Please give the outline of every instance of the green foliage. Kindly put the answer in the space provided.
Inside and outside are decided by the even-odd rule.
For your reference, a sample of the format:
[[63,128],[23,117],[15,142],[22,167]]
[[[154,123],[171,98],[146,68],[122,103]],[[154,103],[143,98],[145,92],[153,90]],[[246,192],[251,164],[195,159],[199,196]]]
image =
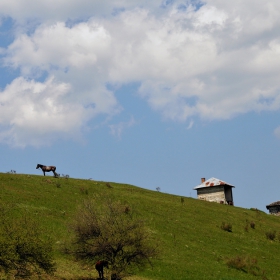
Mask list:
[[52,255],[52,246],[50,240],[43,240],[41,236],[42,234],[37,222],[29,216],[25,214],[15,218],[10,215],[7,206],[2,206],[0,212],[1,213],[0,220],[0,270],[4,271],[7,274],[11,274],[19,278],[28,277],[35,274],[40,276],[42,272],[50,274],[54,273],[55,267]]
[[100,196],[98,199],[85,201],[78,211],[72,228],[75,233],[75,237],[73,241],[73,252],[78,259],[90,261],[94,261],[101,259],[108,261],[110,265],[110,269],[112,273],[112,278],[117,279],[122,279],[123,277],[133,273],[135,269],[145,267],[146,264],[151,263],[151,258],[156,256],[157,252],[156,247],[151,241],[150,234],[146,229],[143,221],[135,217],[129,206],[123,204],[118,201],[112,201],[110,198],[102,199],[102,204],[100,205],[95,201],[101,200]]

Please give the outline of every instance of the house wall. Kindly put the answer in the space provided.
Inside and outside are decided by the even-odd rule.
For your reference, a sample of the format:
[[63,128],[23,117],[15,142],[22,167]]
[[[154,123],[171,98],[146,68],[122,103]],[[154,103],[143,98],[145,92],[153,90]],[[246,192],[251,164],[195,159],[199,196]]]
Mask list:
[[197,193],[198,199],[204,200],[212,202],[222,203],[226,204],[226,202],[224,188],[223,186],[212,186],[214,187],[209,187],[197,189]]

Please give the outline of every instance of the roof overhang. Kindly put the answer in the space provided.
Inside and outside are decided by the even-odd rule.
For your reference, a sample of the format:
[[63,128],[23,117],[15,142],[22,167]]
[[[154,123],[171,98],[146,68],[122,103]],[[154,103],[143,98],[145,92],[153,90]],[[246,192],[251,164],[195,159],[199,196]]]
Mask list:
[[226,186],[235,188],[236,187],[232,185],[227,183],[227,182],[220,180],[216,178],[212,177],[194,188],[193,188],[194,190],[202,188],[212,187],[217,186]]

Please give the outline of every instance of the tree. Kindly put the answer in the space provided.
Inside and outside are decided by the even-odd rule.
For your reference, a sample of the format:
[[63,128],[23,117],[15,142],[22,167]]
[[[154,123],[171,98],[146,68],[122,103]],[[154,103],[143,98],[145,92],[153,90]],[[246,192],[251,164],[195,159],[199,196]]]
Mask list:
[[24,278],[35,274],[39,275],[43,272],[50,274],[54,272],[55,268],[55,265],[52,258],[52,248],[50,240],[42,239],[42,232],[39,227],[37,222],[26,215],[20,213],[18,217],[14,215],[9,215],[10,213],[4,205],[0,209],[1,216],[0,217],[0,270],[7,274],[11,274],[18,278]]
[[98,203],[94,200],[85,201],[78,211],[72,228],[74,232],[73,248],[73,252],[78,259],[92,262],[100,259],[108,261],[112,279],[116,280],[133,273],[137,269],[143,268],[146,264],[151,264],[151,258],[157,256],[157,247],[151,239],[149,232],[146,228],[143,221],[135,217],[130,207],[119,202],[111,200],[107,198],[103,203]]

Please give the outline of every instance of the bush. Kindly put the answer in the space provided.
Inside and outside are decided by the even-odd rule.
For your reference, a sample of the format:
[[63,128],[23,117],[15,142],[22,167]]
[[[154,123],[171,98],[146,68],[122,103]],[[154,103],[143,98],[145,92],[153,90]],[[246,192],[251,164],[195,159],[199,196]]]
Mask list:
[[246,222],[244,229],[247,233],[249,231],[249,227],[250,225],[251,229],[255,229],[255,222],[254,221],[250,221],[250,223],[247,219]]
[[265,233],[267,238],[267,239],[272,240],[274,240],[276,236],[276,231],[271,230]]
[[237,256],[229,258],[226,261],[226,263],[228,267],[243,271],[244,272],[249,273],[255,275],[259,275],[260,273],[260,269],[257,264],[257,260],[253,258],[246,256]]
[[223,230],[228,232],[232,232],[232,225],[229,223],[222,222],[221,229],[223,229]]
[[39,275],[43,272],[50,274],[54,273],[55,267],[52,256],[52,246],[50,240],[43,240],[41,236],[42,232],[38,226],[38,223],[25,215],[21,215],[17,218],[12,217],[4,206],[1,210],[0,235],[0,270],[5,273],[13,275],[15,277],[21,278],[28,277],[32,275]]
[[250,227],[253,229],[255,229],[255,222],[251,221],[250,223]]
[[89,192],[88,188],[82,187],[78,188],[80,189],[80,193],[86,195],[90,194],[89,193]]
[[100,259],[108,261],[111,274],[113,279],[121,279],[126,276],[133,273],[135,269],[143,267],[151,262],[151,258],[156,256],[157,252],[155,242],[150,242],[150,236],[149,232],[145,227],[143,221],[134,217],[133,212],[129,206],[120,203],[106,198],[101,206],[94,200],[86,200],[77,212],[77,215],[72,227],[75,237],[72,243],[72,247],[68,251],[76,256],[78,260],[93,262]]

